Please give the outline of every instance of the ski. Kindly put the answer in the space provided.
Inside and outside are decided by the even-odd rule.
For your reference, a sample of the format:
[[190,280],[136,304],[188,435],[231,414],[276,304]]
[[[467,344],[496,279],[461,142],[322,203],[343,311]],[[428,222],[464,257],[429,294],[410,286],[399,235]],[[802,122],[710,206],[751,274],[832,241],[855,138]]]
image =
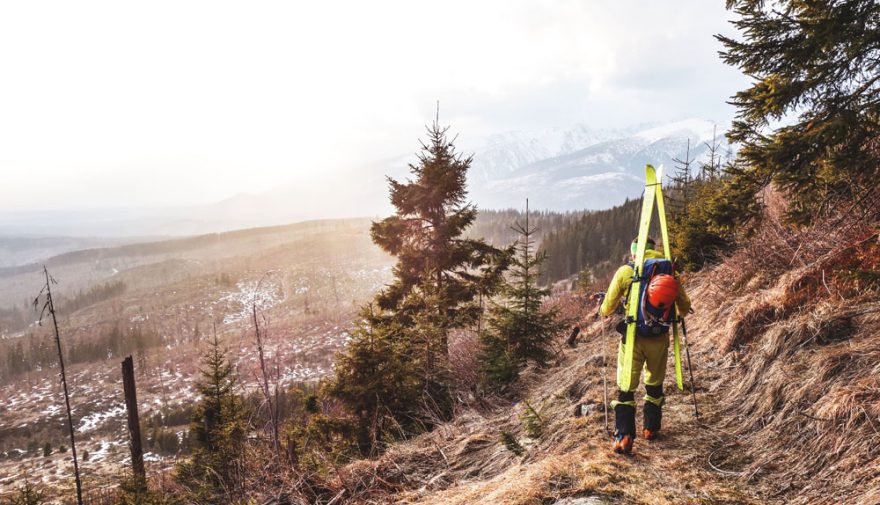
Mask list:
[[[665,259],[672,261],[666,222],[665,209],[661,185],[654,167],[648,163],[646,167],[646,180],[640,219],[636,257],[634,263],[634,274],[627,304],[627,331],[623,351],[623,363],[618,368],[618,384],[622,390],[629,391],[631,387],[632,365],[637,323],[640,287],[644,266],[646,245],[655,204],[657,204]],[[680,353],[680,343],[677,323],[673,323],[673,344],[676,379],[676,384],[679,390],[683,390],[682,367]]]
[[631,387],[632,365],[637,323],[638,307],[642,271],[644,264],[646,246],[655,199],[657,185],[654,167],[649,164],[646,168],[646,181],[641,212],[636,257],[634,263],[634,274],[627,305],[627,331],[623,352],[624,358],[622,367],[618,366],[618,382],[622,390],[629,391]]
[[[672,262],[671,250],[668,233],[664,200],[662,190],[662,167],[661,165],[659,181],[656,186],[656,199],[665,260],[666,259]],[[673,348],[676,384],[679,390],[683,390],[683,379],[679,332],[678,327],[677,318],[673,317],[672,331],[673,335]]]

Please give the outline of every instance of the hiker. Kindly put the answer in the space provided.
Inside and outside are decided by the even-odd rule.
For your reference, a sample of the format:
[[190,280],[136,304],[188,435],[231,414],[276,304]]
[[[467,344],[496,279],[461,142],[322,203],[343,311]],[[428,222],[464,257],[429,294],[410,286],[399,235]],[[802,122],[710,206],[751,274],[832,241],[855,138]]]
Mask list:
[[[635,394],[643,367],[645,372],[644,382],[646,391],[644,409],[643,435],[648,441],[656,438],[661,426],[662,406],[664,402],[663,386],[666,370],[669,342],[669,325],[658,324],[653,327],[653,334],[645,332],[641,323],[637,328],[634,344],[630,386],[629,390],[624,390],[621,379],[624,368],[624,348],[623,339],[619,345],[617,381],[619,386],[618,399],[610,403],[615,412],[615,453],[631,453],[636,430],[635,423]],[[633,280],[638,237],[631,244],[631,262],[620,267],[612,279],[599,310],[599,315],[607,317],[614,314],[621,300],[627,303],[629,290]],[[690,312],[691,303],[683,288],[679,286],[676,278],[670,275],[657,275],[645,289],[649,302],[653,302],[652,297],[665,304],[668,315],[674,301],[678,314],[686,314]],[[655,241],[649,237],[646,242],[645,260],[664,260],[663,254],[655,250]],[[622,320],[617,326],[617,331],[625,337],[627,330],[627,320]]]

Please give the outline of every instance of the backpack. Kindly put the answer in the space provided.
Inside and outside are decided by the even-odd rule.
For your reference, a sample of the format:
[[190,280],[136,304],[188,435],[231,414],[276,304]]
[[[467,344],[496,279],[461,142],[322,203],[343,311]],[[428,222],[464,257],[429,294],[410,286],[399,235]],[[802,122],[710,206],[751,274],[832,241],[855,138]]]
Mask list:
[[[667,334],[675,316],[674,303],[666,308],[658,308],[649,303],[646,293],[648,287],[654,279],[661,275],[675,276],[674,262],[666,259],[659,258],[657,259],[645,259],[643,273],[640,278],[636,326],[638,334],[645,336],[657,336]],[[625,299],[629,300],[629,290]],[[634,263],[629,264],[635,270]]]

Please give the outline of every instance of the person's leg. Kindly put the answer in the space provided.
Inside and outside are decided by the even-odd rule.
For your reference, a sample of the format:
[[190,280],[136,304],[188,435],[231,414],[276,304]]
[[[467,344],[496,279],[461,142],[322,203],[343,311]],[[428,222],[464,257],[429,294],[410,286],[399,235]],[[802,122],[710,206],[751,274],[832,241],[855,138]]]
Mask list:
[[662,406],[665,400],[663,392],[663,384],[665,376],[668,354],[669,340],[668,336],[660,336],[655,338],[645,339],[642,347],[645,357],[644,367],[645,371],[645,387],[646,391],[644,409],[643,433],[645,438],[650,439],[654,438],[661,428],[662,414]]
[[615,415],[616,436],[628,435],[634,438],[636,429],[635,422],[635,408],[634,391],[623,391],[619,390],[617,400],[611,402]]
[[[617,382],[618,386],[618,399],[610,402],[615,414],[616,439],[619,443],[624,437],[629,437],[628,447],[624,448],[622,452],[629,452],[636,431],[635,420],[635,390],[638,386],[642,369],[644,365],[645,357],[643,352],[641,352],[639,343],[641,339],[637,338],[633,354],[633,361],[631,369],[630,390],[624,390],[621,386],[624,357],[623,344],[619,344],[618,353]],[[615,450],[619,452],[620,447],[616,443]]]

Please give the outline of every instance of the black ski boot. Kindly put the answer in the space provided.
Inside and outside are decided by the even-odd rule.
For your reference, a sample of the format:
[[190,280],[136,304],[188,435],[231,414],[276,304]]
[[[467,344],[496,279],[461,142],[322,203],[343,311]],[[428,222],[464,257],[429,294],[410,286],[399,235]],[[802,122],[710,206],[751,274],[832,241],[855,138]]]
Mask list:
[[612,403],[615,414],[615,424],[616,428],[615,443],[613,448],[614,452],[621,454],[630,454],[632,451],[633,443],[635,436],[635,411],[634,392],[627,392],[619,391],[618,396],[618,400]]
[[646,440],[654,440],[658,435],[661,427],[662,415],[662,408],[665,398],[663,394],[662,386],[650,386],[646,385],[646,392],[644,408],[643,435]]

